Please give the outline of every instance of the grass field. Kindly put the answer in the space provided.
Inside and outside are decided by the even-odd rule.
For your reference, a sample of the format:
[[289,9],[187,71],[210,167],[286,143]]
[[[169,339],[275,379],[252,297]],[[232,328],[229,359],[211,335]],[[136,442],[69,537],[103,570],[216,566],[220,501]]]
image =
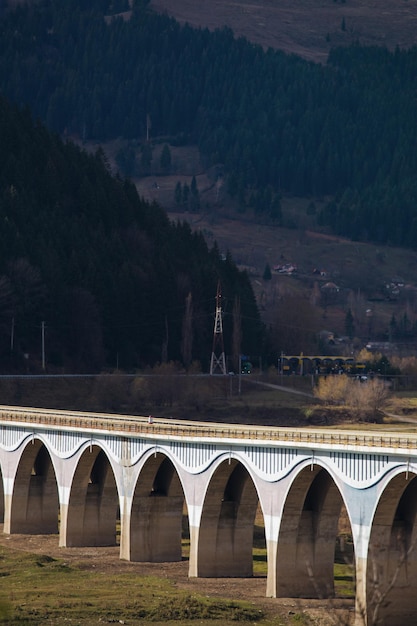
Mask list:
[[[312,624],[305,610],[285,612],[265,610],[261,605],[248,601],[234,600],[181,590],[173,579],[163,577],[108,573],[100,569],[99,562],[95,572],[47,555],[12,550],[1,546],[0,551],[0,622],[9,626],[35,626],[68,624],[79,626],[115,623],[130,625],[163,624],[211,626],[215,625],[230,626],[242,622],[264,626],[280,626],[286,624]],[[337,595],[341,597],[352,597],[354,590],[353,574],[350,567],[342,564],[335,564],[335,582]],[[254,572],[256,576],[266,575],[266,549],[254,548]]]
[[0,552],[1,599],[2,622],[9,624],[31,624],[35,625],[70,623],[88,626],[99,623],[142,624],[146,623],[159,624],[175,623],[179,625],[198,618],[200,624],[206,624],[216,620],[226,625],[239,621],[257,620],[263,612],[249,603],[215,599],[179,591],[173,581],[159,577],[105,574],[101,572],[96,575],[47,556],[27,553],[13,553],[3,548]]

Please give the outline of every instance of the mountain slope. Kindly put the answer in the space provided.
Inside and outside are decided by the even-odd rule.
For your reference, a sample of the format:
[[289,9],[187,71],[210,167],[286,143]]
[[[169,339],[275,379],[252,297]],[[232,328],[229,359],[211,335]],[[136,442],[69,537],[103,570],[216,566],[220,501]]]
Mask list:
[[[45,331],[49,367],[63,367],[68,371],[97,370],[105,366],[137,367],[160,360],[164,352],[169,360],[200,359],[205,365],[210,357],[217,281],[221,280],[226,302],[240,296],[243,317],[251,322],[243,321],[243,344],[246,350],[259,341],[259,320],[253,295],[247,276],[239,272],[231,259],[222,260],[215,246],[209,251],[201,235],[193,234],[187,224],[171,224],[161,207],[140,200],[133,184],[110,174],[102,151],[91,155],[51,134],[39,123],[34,123],[29,115],[0,99],[0,157],[3,165],[0,171],[0,319],[0,368],[35,368],[40,359],[41,330]],[[193,311],[188,332],[192,347],[185,358],[182,350],[185,301],[190,293],[192,298]]]
[[173,17],[181,23],[187,23],[194,27],[208,28],[212,30],[226,26],[232,29],[238,36],[242,36],[266,49],[270,47],[317,62],[325,63],[329,52],[334,46],[349,45],[356,41],[362,45],[386,47],[393,51],[396,47],[407,48],[417,44],[417,33],[415,25],[417,3],[413,0],[400,1],[394,0],[380,0],[377,5],[366,0],[329,0],[319,3],[315,0],[237,0],[233,2],[226,0],[217,0],[215,8],[204,0],[151,0],[150,6],[153,10]]
[[330,227],[337,233],[357,239],[413,247],[417,239],[417,188],[413,181],[417,165],[417,121],[413,105],[417,81],[417,48],[392,52],[384,48],[349,47],[332,49],[326,67],[257,46],[243,39],[236,39],[229,28],[213,32],[182,26],[167,16],[157,15],[137,2],[130,18],[105,16],[106,0],[85,7],[79,0],[69,0],[64,4],[48,0],[30,7],[21,7],[1,20],[0,57],[0,86],[11,100],[29,105],[54,131],[87,140],[103,141],[123,137],[128,144],[132,171],[142,176],[150,172],[155,142],[197,144],[205,167],[220,165],[227,191],[238,212],[251,211],[278,224],[282,218],[280,202],[281,194],[320,197],[329,201],[317,217],[316,225]]

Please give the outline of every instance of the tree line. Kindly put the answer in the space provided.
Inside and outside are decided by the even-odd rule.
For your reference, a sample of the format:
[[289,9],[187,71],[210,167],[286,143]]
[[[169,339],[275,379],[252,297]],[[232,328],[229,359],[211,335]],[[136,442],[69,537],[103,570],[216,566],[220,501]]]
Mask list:
[[415,181],[417,124],[414,107],[417,77],[417,48],[393,51],[356,45],[331,51],[326,67],[278,51],[262,49],[225,28],[211,32],[206,29],[195,29],[149,10],[146,0],[135,2],[130,20],[110,14],[127,6],[100,0],[86,4],[78,0],[44,0],[31,6],[22,5],[2,15],[0,46],[0,89],[18,104],[27,104],[52,130],[84,139],[145,138],[149,120],[153,136],[165,136],[172,143],[197,143],[206,165],[222,163],[227,179],[227,188],[241,212],[249,208],[279,222],[281,218],[280,195],[286,193],[330,199],[317,216],[318,223],[352,238],[415,247],[417,231],[417,185]]
[[132,182],[111,174],[102,149],[92,155],[47,130],[42,123],[33,121],[31,114],[0,98],[0,105],[0,344],[0,371],[38,371],[41,366],[41,348],[45,348],[48,371],[80,372],[99,371],[106,367],[130,369],[167,361],[177,361],[188,367],[196,359],[207,369],[212,349],[216,289],[220,279],[224,298],[225,344],[230,354],[233,329],[233,301],[239,300],[241,308],[241,349],[250,352],[259,348],[263,332],[248,275],[239,271],[229,254],[224,259],[216,245],[209,249],[202,235],[192,232],[187,223],[171,223],[161,207],[140,198]]

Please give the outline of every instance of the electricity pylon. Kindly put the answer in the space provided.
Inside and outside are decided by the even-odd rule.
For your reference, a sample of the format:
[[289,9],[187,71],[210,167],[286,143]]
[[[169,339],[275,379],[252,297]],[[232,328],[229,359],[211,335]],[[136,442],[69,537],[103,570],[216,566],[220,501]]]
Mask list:
[[216,308],[213,339],[213,344],[210,367],[210,375],[213,375],[219,369],[221,374],[226,375],[226,365],[224,349],[222,316],[221,293],[220,282],[218,282],[216,298]]

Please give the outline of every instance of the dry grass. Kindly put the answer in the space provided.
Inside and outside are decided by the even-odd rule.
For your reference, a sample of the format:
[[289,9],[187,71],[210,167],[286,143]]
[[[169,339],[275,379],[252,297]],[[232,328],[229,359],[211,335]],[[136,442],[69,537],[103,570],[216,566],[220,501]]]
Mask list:
[[[176,0],[175,3],[169,0],[151,0],[150,6],[155,10],[168,13],[182,23],[187,22],[193,26],[214,29],[226,25],[232,28],[237,36],[244,36],[251,41],[265,47],[280,49],[316,62],[325,62],[330,48],[339,45],[348,45],[356,41],[368,45],[385,45],[392,49],[396,47],[409,47],[417,43],[416,17],[417,13],[415,0],[371,0],[347,0],[347,2],[335,2],[331,0],[281,0],[277,2],[273,0],[217,0],[213,3],[206,0]],[[342,29],[342,19],[345,19],[345,30]]]
[[[17,535],[0,538],[0,575],[2,582],[0,597],[0,622],[9,626],[42,626],[47,623],[56,626],[66,623],[87,626],[110,623],[123,623],[130,626],[168,624],[179,626],[197,623],[201,626],[231,626],[237,622],[255,623],[259,626],[282,626],[298,623],[301,615],[305,624],[316,624],[315,616],[320,615],[322,626],[334,624],[334,610],[339,617],[336,624],[347,624],[346,618],[351,601],[268,599],[264,597],[266,566],[265,546],[260,545],[263,528],[257,526],[254,553],[255,577],[249,581],[244,579],[188,579],[186,575],[186,562],[171,564],[138,564],[118,561],[116,548],[57,549],[57,536],[42,536],[32,537]],[[354,587],[350,567],[335,563],[335,580],[338,596],[351,598]]]
[[70,623],[88,626],[99,623],[145,624],[150,623],[159,624],[174,623],[180,626],[192,620],[199,620],[198,624],[211,624],[215,623],[229,625],[238,621],[257,621],[262,625],[263,610],[248,602],[209,598],[203,595],[179,590],[173,580],[154,576],[137,576],[107,572],[98,566],[98,573],[49,556],[9,550],[3,546],[0,550],[0,575],[2,579],[2,601],[0,605],[0,623],[41,625]]

